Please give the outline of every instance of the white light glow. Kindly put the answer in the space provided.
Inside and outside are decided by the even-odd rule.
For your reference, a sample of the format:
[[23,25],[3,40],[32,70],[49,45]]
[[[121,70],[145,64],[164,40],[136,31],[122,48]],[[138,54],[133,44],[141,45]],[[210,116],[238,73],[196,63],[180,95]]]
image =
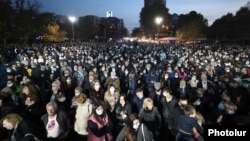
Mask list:
[[76,21],[76,17],[72,16],[71,16],[69,17],[68,17],[71,22],[74,23]]
[[157,25],[158,24],[159,25],[163,20],[163,18],[161,17],[156,17],[155,21]]

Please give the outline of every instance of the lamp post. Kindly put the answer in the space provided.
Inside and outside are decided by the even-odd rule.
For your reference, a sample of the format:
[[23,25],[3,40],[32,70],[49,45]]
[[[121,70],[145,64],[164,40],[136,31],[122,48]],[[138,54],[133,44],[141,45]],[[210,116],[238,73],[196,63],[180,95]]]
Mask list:
[[158,39],[159,35],[158,36],[159,32],[159,28],[158,30],[159,26],[163,20],[163,18],[161,17],[156,17],[155,20],[155,22],[157,26],[157,34],[156,38]]
[[72,37],[73,35],[72,39],[74,42],[74,22],[76,21],[76,17],[71,16],[69,17],[68,17],[70,21],[72,24]]

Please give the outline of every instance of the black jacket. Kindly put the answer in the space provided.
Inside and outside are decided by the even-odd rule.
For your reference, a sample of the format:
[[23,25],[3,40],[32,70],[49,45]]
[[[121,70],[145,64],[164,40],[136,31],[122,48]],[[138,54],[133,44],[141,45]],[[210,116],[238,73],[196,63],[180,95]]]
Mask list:
[[116,107],[115,111],[116,117],[116,123],[119,125],[125,125],[126,121],[126,119],[122,119],[122,113],[123,113],[127,115],[127,117],[131,114],[132,108],[130,103],[126,102],[124,106],[121,106],[121,104],[117,104]]
[[[39,136],[39,131],[29,122],[25,120],[24,120],[20,122],[16,128],[12,130],[10,135],[12,136],[9,138],[15,138],[16,141],[35,141],[33,136],[30,136],[33,135],[36,137],[41,139],[40,134]],[[28,135],[29,133],[30,135]]]
[[157,107],[153,107],[153,108],[154,109],[150,110],[141,109],[139,113],[139,117],[142,122],[146,125],[153,134],[161,128],[162,122],[162,117]]

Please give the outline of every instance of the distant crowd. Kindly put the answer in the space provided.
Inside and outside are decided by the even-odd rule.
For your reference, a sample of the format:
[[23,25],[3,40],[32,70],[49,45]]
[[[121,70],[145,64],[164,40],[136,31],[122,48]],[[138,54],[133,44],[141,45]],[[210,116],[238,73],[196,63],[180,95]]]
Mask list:
[[67,141],[71,140],[80,141],[158,141],[162,139],[172,141],[202,141],[204,136],[204,125],[250,125],[250,51],[248,46],[233,44],[156,44],[131,42],[123,43],[85,42],[74,42],[76,43],[32,44],[14,44],[2,45],[0,49],[0,117],[1,121],[0,134],[0,140],[11,141],[31,141],[35,140],[52,141]]

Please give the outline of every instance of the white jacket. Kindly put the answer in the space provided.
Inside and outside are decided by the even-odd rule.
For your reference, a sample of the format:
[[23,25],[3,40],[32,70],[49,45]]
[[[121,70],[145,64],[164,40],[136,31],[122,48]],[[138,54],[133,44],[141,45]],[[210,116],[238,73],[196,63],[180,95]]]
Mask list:
[[74,130],[80,135],[88,135],[87,126],[88,119],[89,117],[92,112],[93,105],[92,104],[88,98],[85,103],[81,104],[78,104],[76,111],[75,117]]

